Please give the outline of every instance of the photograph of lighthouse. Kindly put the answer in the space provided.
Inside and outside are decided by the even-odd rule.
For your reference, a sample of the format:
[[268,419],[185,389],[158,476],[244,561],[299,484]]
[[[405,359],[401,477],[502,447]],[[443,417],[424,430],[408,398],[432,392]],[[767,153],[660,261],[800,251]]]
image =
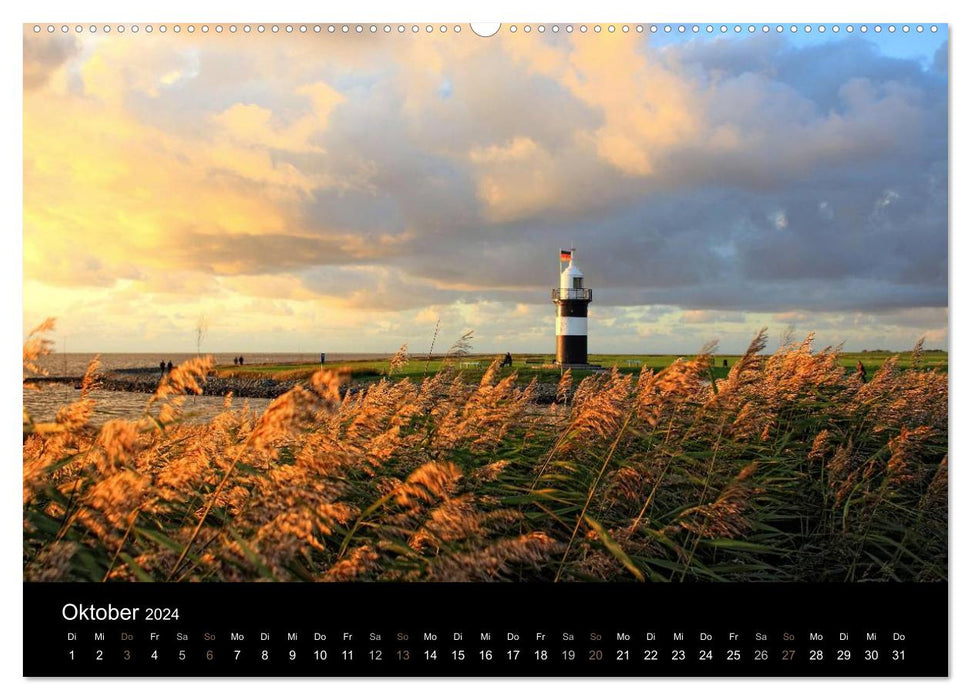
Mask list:
[[23,576],[25,582],[448,582],[710,584],[749,582],[943,582],[948,580],[948,36],[946,25],[828,25],[817,31],[789,25],[507,24],[486,38],[464,25],[223,24],[23,26]]

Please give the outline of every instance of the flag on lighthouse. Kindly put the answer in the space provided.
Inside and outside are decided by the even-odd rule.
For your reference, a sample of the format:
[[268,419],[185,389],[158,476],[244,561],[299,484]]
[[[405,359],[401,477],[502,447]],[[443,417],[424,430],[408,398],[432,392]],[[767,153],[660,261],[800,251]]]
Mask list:
[[562,250],[561,248],[560,255],[560,259],[561,263],[566,262],[570,262],[572,259],[572,251],[568,250]]

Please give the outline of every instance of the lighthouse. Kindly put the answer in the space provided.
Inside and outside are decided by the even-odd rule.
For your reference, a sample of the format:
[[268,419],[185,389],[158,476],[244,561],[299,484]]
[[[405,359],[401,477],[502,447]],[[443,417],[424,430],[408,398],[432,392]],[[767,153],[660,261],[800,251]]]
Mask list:
[[556,307],[556,361],[559,366],[587,365],[587,308],[592,299],[592,290],[584,287],[583,273],[575,266],[575,249],[560,250],[560,274],[559,287],[552,290],[552,300]]

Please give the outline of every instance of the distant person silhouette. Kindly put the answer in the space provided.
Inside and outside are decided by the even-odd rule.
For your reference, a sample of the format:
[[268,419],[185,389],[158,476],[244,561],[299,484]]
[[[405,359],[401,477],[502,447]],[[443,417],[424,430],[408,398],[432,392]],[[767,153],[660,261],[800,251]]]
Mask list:
[[234,357],[233,361],[235,366],[239,364],[239,359],[238,357]]
[[173,368],[173,365],[171,361],[168,361],[167,365],[166,366],[166,372],[170,374]]
[[866,370],[864,366],[860,360],[857,360],[857,366],[856,371],[859,378],[861,382],[866,383],[867,381],[867,375]]
[[244,363],[244,359],[241,355],[239,358],[239,364],[241,367]]
[[164,375],[166,371],[166,365],[164,360],[160,362],[160,373]]
[[511,354],[507,352],[500,366],[501,367],[507,366],[511,367],[513,366],[513,362]]
[[728,361],[727,359],[723,359],[723,367],[726,368],[728,367]]

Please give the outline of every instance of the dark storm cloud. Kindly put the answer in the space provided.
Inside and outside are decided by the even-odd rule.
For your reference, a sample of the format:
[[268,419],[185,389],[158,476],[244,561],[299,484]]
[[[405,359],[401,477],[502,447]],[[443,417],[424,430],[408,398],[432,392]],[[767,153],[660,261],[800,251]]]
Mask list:
[[[876,45],[856,36],[816,44],[774,34],[746,39],[704,39],[603,57],[569,36],[538,38],[539,58],[497,41],[492,52],[450,41],[362,43],[348,36],[332,51],[312,37],[261,38],[263,53],[240,51],[227,36],[200,43],[147,42],[140,62],[153,70],[125,94],[125,105],[140,121],[164,132],[227,151],[205,178],[283,212],[258,231],[183,228],[166,233],[173,244],[156,255],[183,268],[224,276],[284,273],[295,275],[307,291],[325,296],[345,287],[354,306],[403,309],[460,301],[545,303],[556,280],[556,251],[571,244],[599,303],[614,306],[659,306],[730,311],[882,310],[947,306],[947,43],[927,62],[885,56]],[[25,43],[25,84],[40,85],[77,50],[70,37]],[[671,93],[654,94],[635,83],[604,84],[602,101],[583,76],[610,59],[633,76],[658,76]],[[257,180],[263,164],[233,172],[237,157],[261,149],[276,179]],[[677,107],[672,124],[654,118],[668,97]],[[325,85],[338,96],[324,109],[314,86]]]
[[[680,144],[658,156],[662,167],[645,177],[631,177],[569,152],[561,137],[549,137],[542,124],[527,120],[519,131],[538,142],[549,142],[566,167],[590,174],[597,195],[578,212],[572,206],[587,197],[589,188],[564,192],[565,199],[507,221],[487,221],[470,170],[453,155],[476,131],[447,111],[430,115],[419,125],[394,117],[397,101],[384,95],[380,106],[338,113],[329,141],[339,154],[338,140],[349,137],[347,150],[378,163],[371,209],[353,207],[361,230],[409,231],[415,236],[406,250],[398,251],[392,264],[430,284],[476,286],[479,299],[529,298],[556,283],[552,259],[559,246],[577,244],[579,263],[602,299],[614,304],[673,304],[681,307],[770,311],[802,308],[818,310],[883,309],[947,305],[947,216],[946,77],[915,62],[882,56],[873,45],[856,38],[797,48],[779,37],[747,42],[702,42],[668,50],[667,60],[679,64],[701,85],[711,127],[730,126],[742,147],[722,150],[704,142]],[[561,99],[555,133],[574,116],[588,120],[589,108]],[[318,196],[312,218],[325,215],[329,199]],[[429,132],[439,131],[448,148],[434,149]],[[375,211],[387,212],[381,223],[371,220]],[[585,182],[582,174],[573,177],[573,185]]]
[[54,71],[61,66],[77,53],[79,46],[77,39],[73,35],[49,34],[35,36],[30,36],[24,42],[24,90],[33,90],[45,85]]

